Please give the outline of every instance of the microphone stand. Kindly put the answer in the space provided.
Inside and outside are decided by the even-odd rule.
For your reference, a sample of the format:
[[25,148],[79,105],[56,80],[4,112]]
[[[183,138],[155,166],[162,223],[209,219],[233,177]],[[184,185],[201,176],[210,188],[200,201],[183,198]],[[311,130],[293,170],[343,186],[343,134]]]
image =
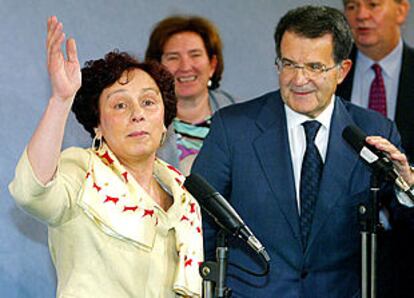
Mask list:
[[370,200],[367,205],[361,204],[358,207],[358,214],[360,226],[361,240],[361,286],[362,298],[376,298],[377,294],[377,280],[376,276],[377,270],[377,234],[381,225],[379,222],[379,200],[378,195],[381,181],[378,173],[374,171],[371,178],[370,193]]
[[204,261],[200,267],[200,274],[203,279],[203,298],[230,298],[232,294],[232,290],[225,286],[227,269],[228,250],[227,243],[227,235],[224,230],[220,230],[217,235],[216,262],[210,261]]

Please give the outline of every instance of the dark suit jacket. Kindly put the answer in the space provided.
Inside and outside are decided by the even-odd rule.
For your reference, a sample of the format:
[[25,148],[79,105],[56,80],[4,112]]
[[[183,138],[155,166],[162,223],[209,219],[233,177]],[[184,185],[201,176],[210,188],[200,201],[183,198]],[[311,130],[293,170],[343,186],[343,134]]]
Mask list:
[[[414,162],[414,49],[405,44],[404,43],[403,51],[401,72],[399,78],[399,83],[397,101],[395,119],[395,121],[402,139],[402,146],[407,154],[411,162]],[[339,96],[349,101],[352,93],[352,87],[354,76],[355,67],[352,67],[350,72],[342,84],[338,86],[336,93]],[[357,52],[356,47],[354,47],[350,57],[354,64],[356,63]]]
[[[227,198],[266,247],[271,257],[271,274],[264,278],[253,277],[229,267],[228,284],[233,290],[235,297],[324,297],[343,298],[360,297],[360,248],[359,227],[357,217],[357,205],[369,199],[370,171],[357,155],[341,137],[343,129],[350,124],[356,124],[368,134],[382,135],[399,147],[400,139],[394,124],[377,113],[363,109],[337,98],[333,114],[326,158],[317,202],[307,248],[303,248],[301,242],[299,220],[284,106],[278,91],[261,96],[254,100],[219,110],[214,116],[210,132],[193,166],[192,172],[199,173]],[[235,240],[230,246],[230,261],[258,271],[262,268],[257,256],[243,244]],[[207,259],[214,256],[215,236],[215,226],[206,215],[203,220]]]

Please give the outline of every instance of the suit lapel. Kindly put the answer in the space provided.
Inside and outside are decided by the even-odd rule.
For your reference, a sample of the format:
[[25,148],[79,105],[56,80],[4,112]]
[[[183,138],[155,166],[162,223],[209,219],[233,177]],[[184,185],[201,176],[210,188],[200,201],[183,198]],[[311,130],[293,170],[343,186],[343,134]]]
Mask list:
[[282,101],[280,97],[280,93],[276,93],[276,96],[269,97],[259,114],[256,123],[261,133],[255,140],[253,145],[258,159],[271,189],[280,207],[296,238],[300,241],[299,219],[296,200],[295,186],[288,140],[286,118]]
[[407,109],[414,109],[414,101],[410,99],[412,99],[414,92],[414,83],[413,85],[414,77],[414,71],[411,69],[414,65],[414,50],[409,48],[404,44],[401,70],[399,80],[398,94],[397,103],[396,118],[397,124],[403,124],[410,119],[408,119],[409,113],[407,113]]
[[354,153],[346,142],[342,139],[342,133],[346,126],[354,123],[348,112],[342,102],[336,98],[334,111],[331,122],[327,152],[322,177],[318,199],[316,205],[312,226],[310,234],[308,247],[310,247],[316,236],[321,229],[327,222],[327,218],[331,213],[332,209],[338,202],[338,200],[344,199],[349,190],[348,189],[351,176],[353,169],[356,165],[358,160],[358,155]]
[[413,98],[414,96],[414,72],[413,68],[414,64],[414,49],[410,48],[404,44],[402,62],[399,83],[395,119],[398,129],[401,134],[403,147],[407,150],[410,158],[414,161],[414,148],[411,140],[414,140],[414,119],[413,115],[414,107],[414,102]]

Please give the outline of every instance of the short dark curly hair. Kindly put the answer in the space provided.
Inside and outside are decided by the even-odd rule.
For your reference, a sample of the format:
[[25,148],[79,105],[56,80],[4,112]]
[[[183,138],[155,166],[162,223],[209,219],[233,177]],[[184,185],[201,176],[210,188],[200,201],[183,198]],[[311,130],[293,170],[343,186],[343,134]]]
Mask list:
[[105,55],[103,59],[93,60],[87,61],[82,69],[82,84],[75,97],[72,109],[77,119],[90,134],[92,138],[96,135],[94,129],[98,126],[100,117],[99,112],[99,98],[104,89],[110,86],[120,79],[124,72],[134,69],[140,69],[146,72],[153,78],[161,92],[164,106],[164,123],[168,128],[176,114],[176,98],[174,88],[174,79],[168,70],[156,61],[141,62],[133,56],[125,52],[121,52],[114,50]]
[[199,35],[202,39],[210,61],[215,56],[217,60],[217,65],[214,73],[211,79],[212,84],[208,88],[212,90],[216,89],[220,86],[220,82],[224,68],[223,53],[222,55],[223,45],[217,27],[212,22],[205,18],[199,16],[189,15],[173,15],[162,20],[156,24],[151,33],[145,55],[145,60],[153,60],[161,62],[164,47],[167,42],[173,35],[184,32],[193,32]]

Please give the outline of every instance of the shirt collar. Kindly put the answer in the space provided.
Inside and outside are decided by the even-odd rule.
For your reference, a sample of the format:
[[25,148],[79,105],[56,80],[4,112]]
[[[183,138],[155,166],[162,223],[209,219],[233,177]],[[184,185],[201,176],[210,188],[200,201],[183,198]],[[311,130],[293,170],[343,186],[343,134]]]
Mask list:
[[331,101],[325,109],[315,118],[311,118],[308,116],[299,113],[293,110],[286,104],[284,104],[286,114],[287,124],[289,130],[296,127],[301,126],[302,123],[306,121],[316,120],[321,123],[322,127],[323,127],[329,131],[331,120],[333,113],[335,102],[335,95],[332,95]]
[[398,70],[398,63],[394,63],[402,56],[403,47],[403,43],[401,37],[399,42],[395,48],[385,57],[379,61],[375,61],[370,58],[362,53],[361,51],[357,51],[357,59],[359,66],[364,74],[365,73],[371,70],[371,66],[376,63],[380,65],[383,73],[390,78],[395,77],[395,74]]

